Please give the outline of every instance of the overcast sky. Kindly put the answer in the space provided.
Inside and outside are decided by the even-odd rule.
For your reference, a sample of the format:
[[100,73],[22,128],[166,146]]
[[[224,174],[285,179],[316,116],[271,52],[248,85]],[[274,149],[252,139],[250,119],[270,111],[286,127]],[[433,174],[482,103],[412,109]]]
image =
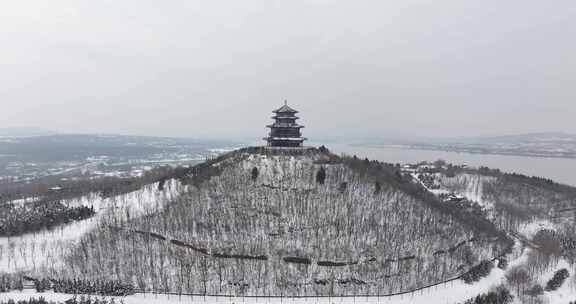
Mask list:
[[347,0],[259,0],[148,1],[144,0],[19,0],[0,2],[0,127],[33,126],[68,132],[110,133],[199,137],[262,137],[273,110],[286,98],[300,113],[307,137],[333,135],[353,136],[434,137],[491,135],[547,131],[576,132],[576,6],[573,0],[484,0],[480,1],[434,0],[351,1]]

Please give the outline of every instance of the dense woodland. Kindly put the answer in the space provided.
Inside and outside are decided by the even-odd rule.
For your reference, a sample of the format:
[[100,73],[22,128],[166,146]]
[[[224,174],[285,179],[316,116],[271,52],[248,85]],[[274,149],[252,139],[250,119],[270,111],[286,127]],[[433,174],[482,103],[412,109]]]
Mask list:
[[109,299],[104,299],[88,297],[80,296],[82,297],[75,297],[70,299],[63,302],[58,302],[48,301],[41,297],[39,298],[32,298],[28,300],[24,300],[16,301],[12,300],[4,301],[0,301],[0,304],[121,304],[123,301],[117,301],[113,299],[107,300]]
[[23,279],[21,275],[0,273],[0,293],[6,292],[14,290],[18,290],[21,291],[24,287],[23,283]]
[[86,206],[67,206],[59,201],[42,201],[15,205],[17,204],[8,204],[0,205],[0,237],[5,236],[10,237],[32,232],[41,231],[45,229],[49,229],[59,225],[89,218],[95,214],[94,208]]
[[499,287],[494,290],[488,293],[479,295],[473,299],[468,300],[463,304],[506,304],[510,303],[514,300],[514,296],[510,292],[509,290],[503,287]]

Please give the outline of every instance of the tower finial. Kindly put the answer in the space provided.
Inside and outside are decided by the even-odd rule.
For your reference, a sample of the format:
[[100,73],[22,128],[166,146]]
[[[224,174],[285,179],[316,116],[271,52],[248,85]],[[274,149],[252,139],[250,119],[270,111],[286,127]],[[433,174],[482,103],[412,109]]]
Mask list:
[[285,98],[284,103],[284,105],[287,105],[287,100]]

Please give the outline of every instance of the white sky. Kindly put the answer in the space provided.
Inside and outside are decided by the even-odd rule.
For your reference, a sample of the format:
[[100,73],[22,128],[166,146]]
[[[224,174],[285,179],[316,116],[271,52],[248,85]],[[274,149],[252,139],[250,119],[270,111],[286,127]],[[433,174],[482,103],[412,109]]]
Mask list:
[[330,135],[359,136],[422,136],[435,137],[489,135],[547,131],[576,132],[576,3],[566,0],[484,0],[480,1],[440,0],[355,1],[343,0],[250,0],[158,1],[136,0],[19,0],[0,2],[0,127],[19,126],[37,126],[61,131],[204,137],[262,137],[273,110],[287,98],[292,106],[299,109],[307,137]]

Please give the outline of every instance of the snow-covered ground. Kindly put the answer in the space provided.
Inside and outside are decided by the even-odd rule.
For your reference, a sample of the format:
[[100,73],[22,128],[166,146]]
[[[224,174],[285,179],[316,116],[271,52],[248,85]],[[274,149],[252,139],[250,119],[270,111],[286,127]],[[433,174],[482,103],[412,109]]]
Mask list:
[[[141,304],[184,303],[255,303],[292,303],[296,304],[317,303],[380,303],[403,304],[457,304],[475,296],[478,291],[488,291],[491,287],[496,286],[492,283],[497,277],[504,276],[500,273],[496,273],[474,285],[468,285],[460,281],[415,293],[389,297],[329,297],[315,298],[311,297],[301,298],[268,298],[216,297],[164,295],[141,294],[114,299],[119,303],[121,299],[125,304]],[[0,301],[9,299],[20,300],[43,297],[49,301],[64,301],[73,297],[72,295],[56,294],[51,292],[41,293],[37,293],[32,290],[26,290],[22,292],[13,292],[0,294]]]
[[44,231],[36,233],[31,233],[16,237],[0,237],[0,270],[3,272],[15,272],[27,270],[34,270],[45,265],[58,265],[61,256],[61,252],[69,247],[77,240],[96,226],[98,217],[88,219],[57,227],[49,231]]
[[485,183],[493,182],[496,179],[493,177],[483,176],[472,174],[459,174],[454,177],[448,177],[440,174],[436,176],[438,177],[443,190],[447,192],[453,192],[464,197],[470,201],[476,202],[484,208],[488,210],[493,209],[494,203],[485,199],[483,189]]
[[468,174],[461,174],[450,178],[438,173],[433,175],[436,180],[435,185],[440,187],[438,188],[432,189],[419,179],[419,174],[415,173],[411,173],[412,178],[419,183],[428,191],[437,196],[449,194],[455,194],[458,198],[463,198],[476,203],[486,210],[493,209],[494,205],[491,201],[485,199],[483,195],[483,187],[485,182],[493,181],[493,178]]
[[536,220],[529,223],[523,224],[519,227],[519,233],[525,237],[529,239],[531,239],[538,231],[543,230],[554,230],[554,232],[557,228],[557,225],[548,220]]
[[41,199],[41,197],[29,197],[25,198],[9,201],[5,204],[12,204],[17,206],[21,206],[28,203],[32,203],[37,201]]
[[46,265],[55,266],[59,265],[61,258],[74,243],[97,226],[100,221],[110,214],[109,210],[116,209],[115,215],[137,217],[145,214],[149,211],[154,210],[171,201],[184,191],[185,187],[177,180],[168,180],[165,185],[163,190],[159,190],[158,183],[148,185],[136,191],[108,198],[104,198],[97,194],[91,194],[63,202],[71,206],[93,206],[97,213],[91,218],[56,227],[50,230],[27,234],[16,237],[0,237],[0,272],[14,272],[39,269]]

